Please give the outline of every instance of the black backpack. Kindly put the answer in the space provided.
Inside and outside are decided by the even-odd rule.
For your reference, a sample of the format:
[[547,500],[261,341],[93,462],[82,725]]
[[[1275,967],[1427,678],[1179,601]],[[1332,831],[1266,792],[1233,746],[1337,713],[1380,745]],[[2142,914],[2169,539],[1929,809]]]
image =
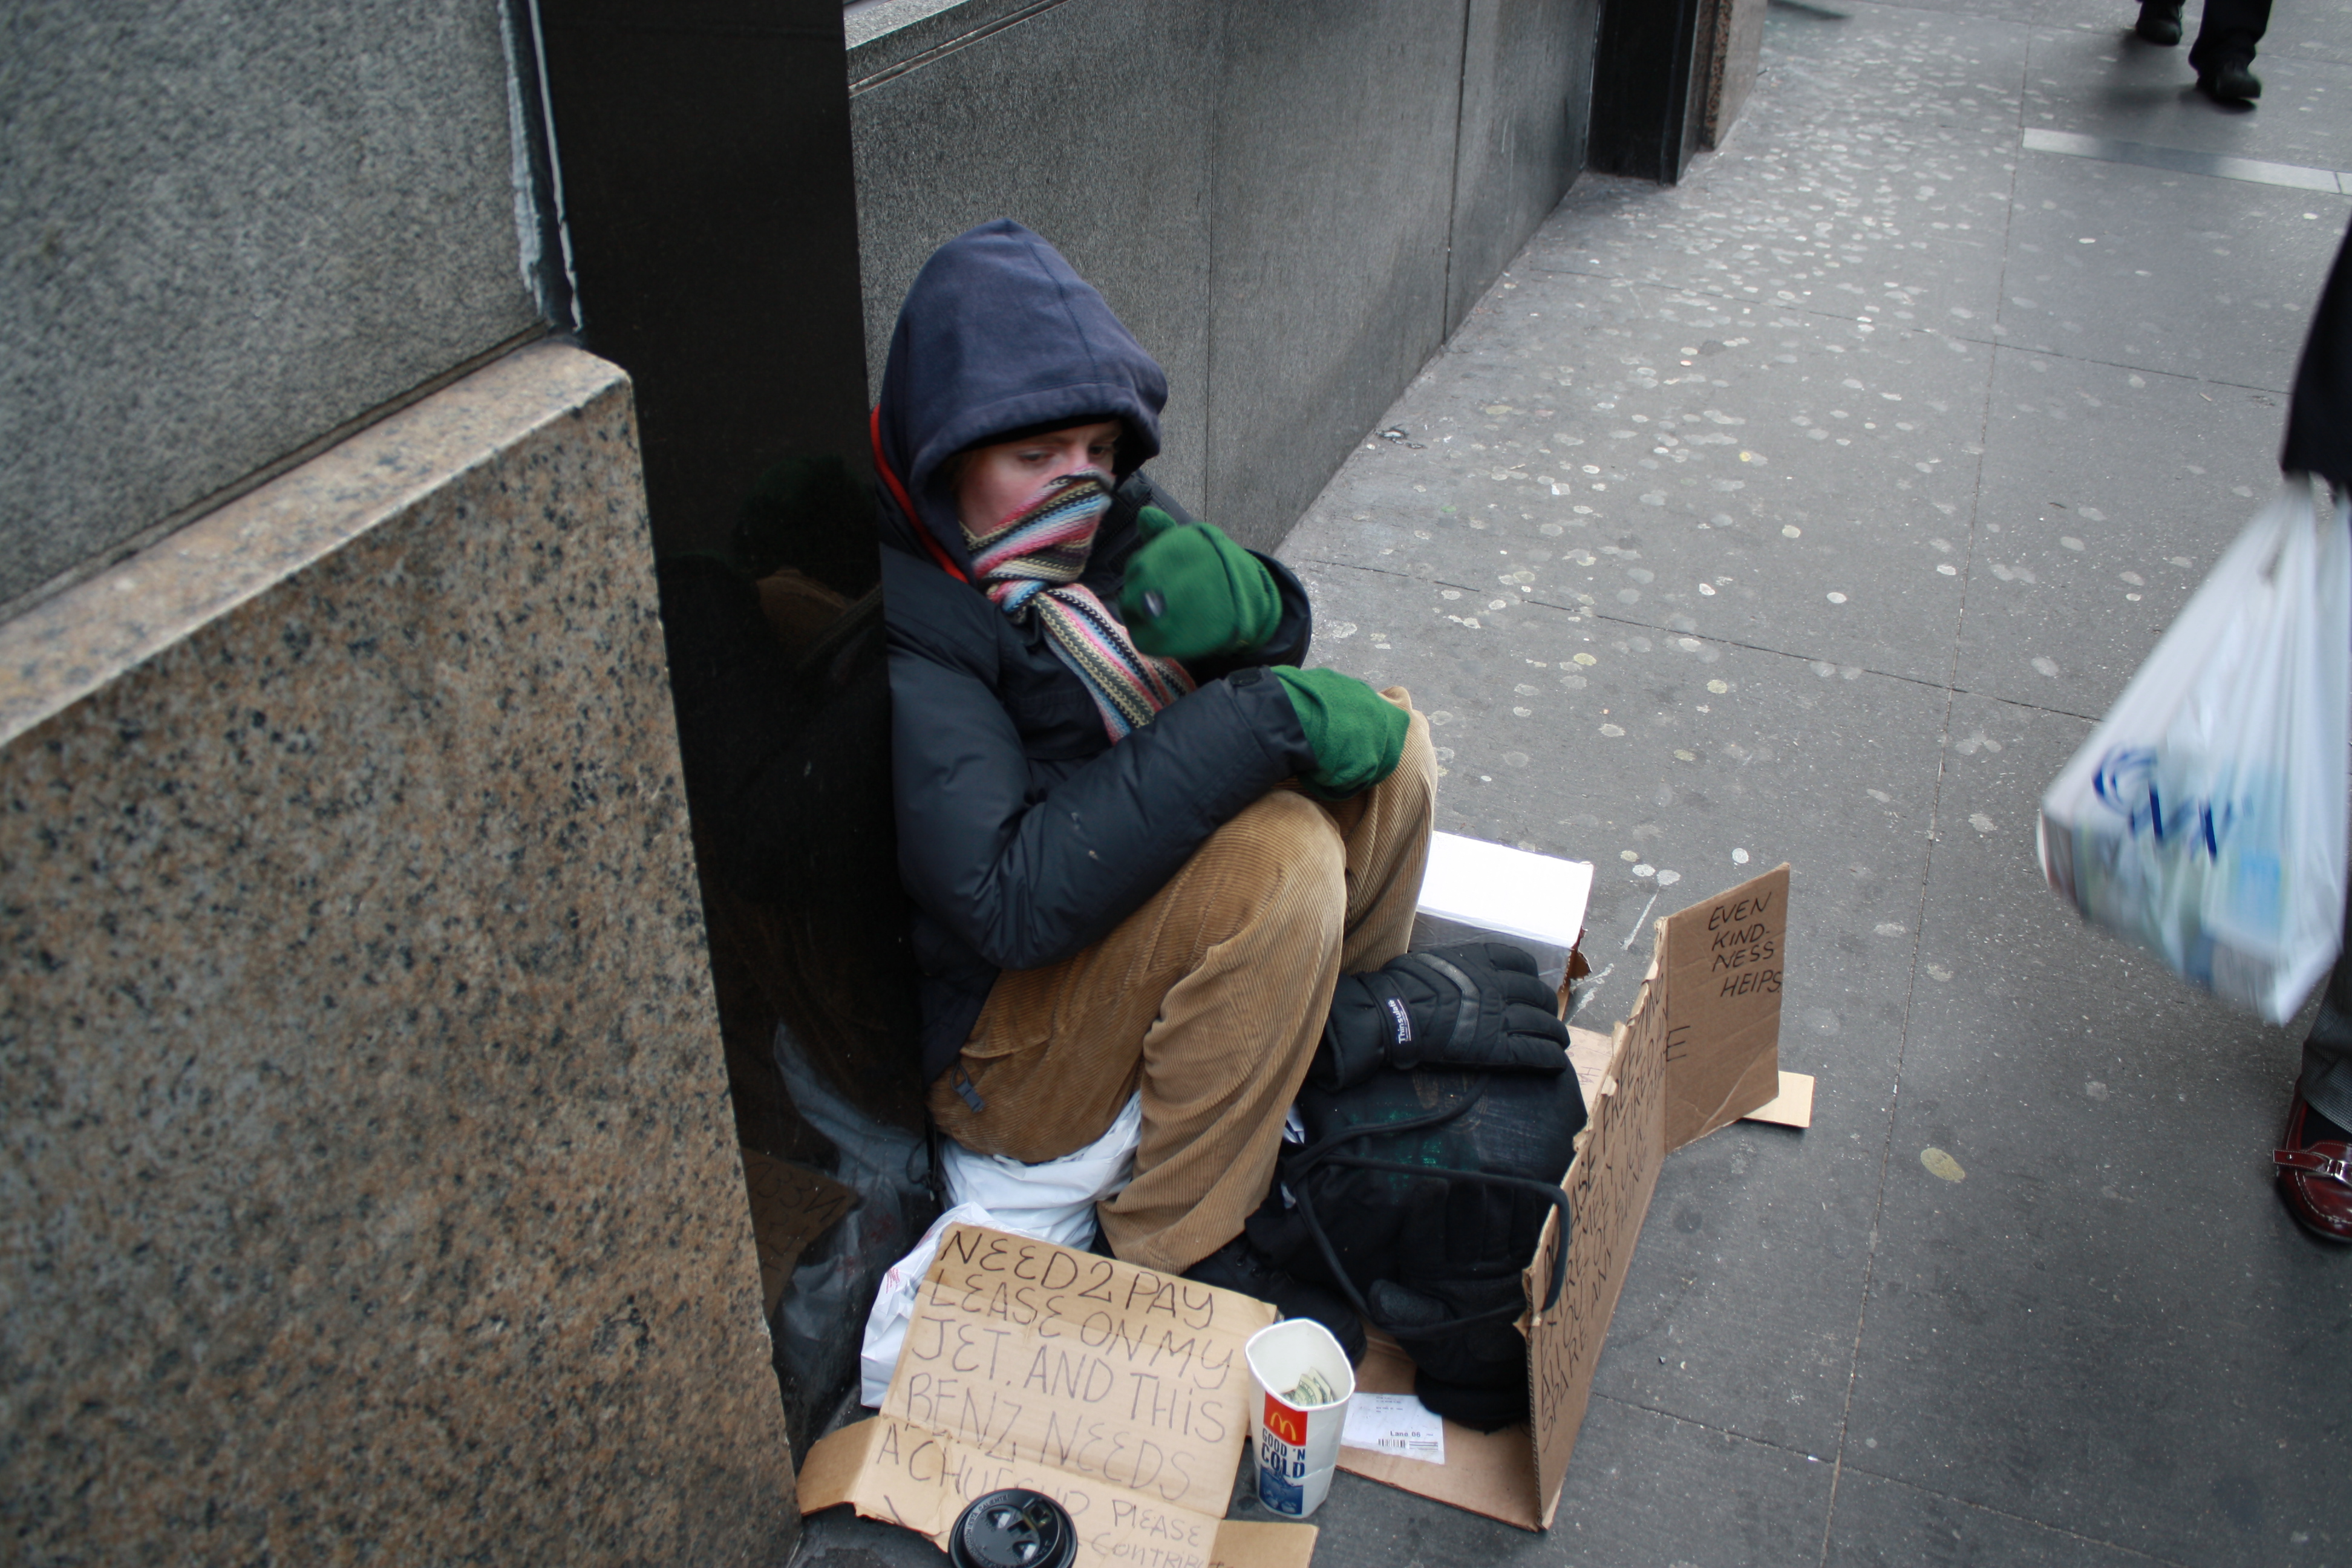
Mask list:
[[[1515,1326],[1526,1306],[1521,1279],[1548,1216],[1557,1211],[1564,1237],[1570,1213],[1561,1186],[1587,1114],[1580,1086],[1566,1059],[1566,1036],[1525,953],[1500,944],[1474,944],[1401,958],[1376,973],[1342,976],[1323,1043],[1296,1102],[1271,1192],[1245,1226],[1252,1245],[1297,1277],[1337,1290],[1366,1321],[1395,1337],[1419,1368],[1415,1393],[1437,1414],[1487,1431],[1527,1417],[1526,1343]],[[1557,1247],[1542,1305],[1549,1310],[1564,1285],[1567,1247]],[[1397,1056],[1423,1065],[1401,1068]]]

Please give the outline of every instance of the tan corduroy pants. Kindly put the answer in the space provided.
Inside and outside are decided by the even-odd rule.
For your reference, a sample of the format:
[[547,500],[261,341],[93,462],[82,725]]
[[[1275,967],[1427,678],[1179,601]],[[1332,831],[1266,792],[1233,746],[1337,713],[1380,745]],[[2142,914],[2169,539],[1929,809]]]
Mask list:
[[975,1112],[955,1086],[956,1068],[931,1087],[929,1105],[940,1130],[969,1148],[1032,1163],[1066,1155],[1099,1137],[1139,1088],[1143,1122],[1133,1182],[1097,1208],[1108,1242],[1121,1259],[1179,1273],[1232,1239],[1268,1189],[1285,1118],[1318,1039],[1339,973],[1374,969],[1407,950],[1434,807],[1435,764],[1426,722],[1401,687],[1382,694],[1412,715],[1402,763],[1384,783],[1349,800],[1328,805],[1288,787],[1269,792],[1212,835],[1159,892],[1101,941],[1054,966],[1000,973],[958,1064],[985,1106]]

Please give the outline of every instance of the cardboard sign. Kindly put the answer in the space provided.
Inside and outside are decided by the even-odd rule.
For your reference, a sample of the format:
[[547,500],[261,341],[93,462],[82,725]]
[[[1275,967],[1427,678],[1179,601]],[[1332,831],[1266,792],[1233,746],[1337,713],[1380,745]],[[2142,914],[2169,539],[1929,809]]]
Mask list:
[[1007,1486],[1027,1486],[1061,1500],[1078,1526],[1081,1563],[1152,1563],[1158,1568],[1278,1568],[1311,1559],[1314,1527],[1223,1521],[1249,1429],[1244,1342],[1276,1319],[1271,1306],[1239,1295],[1024,1237],[961,1225],[949,1227],[925,1281],[880,1415],[831,1434],[812,1447],[799,1481],[805,1511],[843,1503],[944,1542],[956,1516],[971,1500]]
[[1772,1101],[1779,1095],[1778,1045],[1790,868],[1784,865],[1667,919],[1661,950],[1665,964],[1667,1095],[1665,1146],[1669,1152]]
[[821,1172],[744,1148],[741,1152],[749,1191],[767,1317],[772,1320],[802,1251],[851,1210],[857,1201],[854,1190]]
[[799,1479],[803,1511],[849,1501],[860,1514],[916,1531],[945,1549],[952,1522],[971,1500],[1003,1488],[1025,1487],[1053,1497],[1070,1512],[1081,1541],[1077,1563],[1151,1563],[1165,1568],[1201,1568],[1227,1558],[1257,1568],[1311,1560],[1313,1527],[1276,1526],[1305,1536],[1296,1554],[1285,1554],[1286,1536],[1258,1542],[1255,1555],[1235,1555],[1235,1543],[1220,1539],[1230,1525],[1212,1513],[1171,1505],[1154,1493],[1076,1478],[1029,1457],[1015,1458],[1012,1444],[987,1450],[946,1432],[883,1415],[855,1423],[814,1446]]
[[[1566,1181],[1571,1224],[1564,1237],[1554,1216],[1525,1276],[1531,1310],[1528,1327],[1531,1439],[1541,1527],[1549,1526],[1586,1407],[1603,1342],[1640,1234],[1664,1155],[1666,1093],[1665,1010],[1658,992],[1659,961],[1656,955],[1629,1020],[1615,1026],[1610,1069],[1595,1094],[1588,1096],[1588,1121]],[[1558,1305],[1549,1313],[1538,1310],[1549,1281],[1553,1249],[1568,1247],[1567,1283]]]
[[[1784,866],[1692,910],[1656,922],[1653,959],[1631,1014],[1607,1037],[1571,1027],[1570,1055],[1584,1091],[1589,1116],[1566,1181],[1571,1219],[1565,1237],[1551,1218],[1522,1278],[1529,1309],[1520,1326],[1528,1340],[1531,1421],[1489,1435],[1445,1423],[1445,1462],[1440,1466],[1360,1449],[1342,1449],[1341,1468],[1530,1530],[1549,1526],[1589,1399],[1597,1363],[1664,1157],[1673,1148],[1773,1100],[1779,1086],[1777,1039],[1788,868]],[[1409,1392],[1414,1369],[1398,1347],[1378,1336],[1359,1373],[1359,1388],[1372,1392]],[[1557,1248],[1568,1247],[1566,1281],[1559,1302],[1542,1310]],[[1744,936],[1732,959],[1732,934]]]
[[[1342,1447],[1339,1468],[1470,1511],[1534,1529],[1542,1515],[1528,1430],[1523,1425],[1487,1434],[1448,1421],[1441,1422],[1444,1458],[1442,1464],[1368,1448]],[[1378,1330],[1368,1330],[1368,1353],[1356,1370],[1358,1394],[1412,1394],[1416,1368],[1402,1348]]]
[[[1572,1228],[1565,1239],[1550,1220],[1522,1279],[1532,1309],[1520,1326],[1528,1337],[1531,1423],[1485,1435],[1448,1421],[1444,1428],[1447,1460],[1442,1468],[1362,1450],[1342,1449],[1341,1468],[1532,1531],[1549,1525],[1590,1394],[1601,1348],[1641,1229],[1664,1152],[1665,1009],[1653,1002],[1659,971],[1655,960],[1631,1018],[1608,1036],[1571,1027],[1570,1058],[1583,1088],[1589,1115],[1568,1178]],[[1394,1344],[1381,1337],[1359,1371],[1359,1387],[1374,1392],[1409,1392],[1412,1386],[1412,1364]],[[1554,1250],[1564,1242],[1570,1252],[1561,1298],[1548,1313],[1537,1312],[1549,1284]]]

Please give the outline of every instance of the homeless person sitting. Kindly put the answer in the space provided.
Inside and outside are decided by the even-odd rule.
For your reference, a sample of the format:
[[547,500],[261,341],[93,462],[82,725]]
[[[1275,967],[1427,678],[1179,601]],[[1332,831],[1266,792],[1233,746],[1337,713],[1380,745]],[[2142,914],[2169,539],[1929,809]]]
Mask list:
[[1034,1163],[1096,1141],[1139,1089],[1143,1121],[1132,1182],[1097,1207],[1105,1240],[1119,1258],[1255,1296],[1330,1327],[1353,1356],[1364,1342],[1354,1314],[1332,1294],[1293,1279],[1248,1247],[1243,1222],[1266,1195],[1286,1117],[1317,1045],[1339,972],[1375,969],[1406,951],[1427,852],[1436,769],[1426,724],[1401,688],[1382,693],[1332,669],[1302,669],[1311,622],[1305,590],[1286,568],[1189,518],[1139,471],[1158,451],[1165,376],[1098,295],[1042,237],[999,219],[941,246],[911,287],[895,329],[873,427],[881,490],[896,820],[922,981],[923,1070],[936,1125],[967,1148]]

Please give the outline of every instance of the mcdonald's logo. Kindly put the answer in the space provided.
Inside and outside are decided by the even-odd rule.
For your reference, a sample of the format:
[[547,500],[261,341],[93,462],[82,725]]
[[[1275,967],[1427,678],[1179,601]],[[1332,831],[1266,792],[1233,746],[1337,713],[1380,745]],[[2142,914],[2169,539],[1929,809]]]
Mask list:
[[1295,1447],[1304,1447],[1306,1434],[1306,1415],[1281,1402],[1270,1392],[1266,1396],[1264,1415],[1264,1426],[1269,1434]]

